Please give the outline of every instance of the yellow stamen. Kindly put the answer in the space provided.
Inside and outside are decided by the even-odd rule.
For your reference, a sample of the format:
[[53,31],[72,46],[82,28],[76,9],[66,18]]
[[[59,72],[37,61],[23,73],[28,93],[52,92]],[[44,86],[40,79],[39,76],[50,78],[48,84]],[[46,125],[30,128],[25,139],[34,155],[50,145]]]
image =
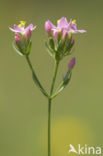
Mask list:
[[20,21],[20,24],[25,25],[26,23],[26,21]]
[[20,27],[20,28],[24,26],[25,26],[26,22],[24,21],[20,21],[20,24],[17,26]]
[[60,30],[59,28],[58,33],[61,33],[61,29]]
[[60,21],[60,20],[58,20],[57,22],[59,25]]
[[77,20],[74,20],[73,19],[72,24],[77,22],[75,21]]

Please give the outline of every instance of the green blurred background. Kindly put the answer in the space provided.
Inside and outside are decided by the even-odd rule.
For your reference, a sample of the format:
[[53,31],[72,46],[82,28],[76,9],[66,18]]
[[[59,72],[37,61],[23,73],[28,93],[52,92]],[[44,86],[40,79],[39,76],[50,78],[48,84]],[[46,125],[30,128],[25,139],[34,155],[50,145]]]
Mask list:
[[27,24],[32,23],[38,27],[33,33],[32,38],[33,45],[32,46],[32,50],[30,57],[36,72],[43,85],[49,91],[52,79],[53,73],[54,62],[45,50],[45,42],[47,39],[44,29],[44,22],[49,19],[56,24],[56,20],[64,16],[69,19],[72,18],[77,20],[78,28],[87,30],[87,33],[82,35],[80,34],[74,36],[76,42],[73,55],[69,57],[67,57],[61,62],[58,73],[56,86],[57,86],[66,70],[68,62],[72,56],[76,56],[77,60],[75,69],[73,71],[72,79],[69,86],[56,98],[53,100],[52,111],[52,156],[68,156],[68,146],[70,143],[76,146],[80,143],[83,145],[86,144],[93,146],[94,145],[102,146],[103,140],[103,83],[103,36],[102,38],[103,30],[103,1],[101,0],[61,0],[36,0],[17,0],[19,1],[11,0],[0,0],[0,42],[0,115],[0,156],[46,156],[47,154],[47,99],[45,98],[34,84],[31,77],[31,73],[24,57],[20,56],[12,49],[13,33],[9,31],[8,27],[14,24],[18,24],[20,20],[26,20]]

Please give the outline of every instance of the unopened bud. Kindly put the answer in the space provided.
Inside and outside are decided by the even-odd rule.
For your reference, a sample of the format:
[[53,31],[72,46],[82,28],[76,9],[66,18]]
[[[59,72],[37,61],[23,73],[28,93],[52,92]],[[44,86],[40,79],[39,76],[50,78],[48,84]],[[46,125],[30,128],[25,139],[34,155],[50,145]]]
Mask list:
[[49,40],[49,44],[52,49],[54,50],[55,47],[53,38],[50,38]]
[[15,33],[15,40],[16,44],[19,44],[21,42],[21,38],[19,34],[17,33]]
[[73,38],[71,42],[73,45],[75,42],[75,40]]
[[76,58],[75,57],[71,59],[68,65],[69,69],[73,69],[75,65],[76,61]]
[[62,39],[66,39],[68,37],[68,33],[67,32],[63,32],[62,37]]
[[45,30],[48,35],[51,35],[53,26],[51,22],[49,20],[45,22]]
[[58,37],[58,33],[59,32],[55,31],[53,33],[54,38],[57,38]]
[[30,39],[31,37],[31,31],[32,30],[28,29],[25,34],[26,39]]

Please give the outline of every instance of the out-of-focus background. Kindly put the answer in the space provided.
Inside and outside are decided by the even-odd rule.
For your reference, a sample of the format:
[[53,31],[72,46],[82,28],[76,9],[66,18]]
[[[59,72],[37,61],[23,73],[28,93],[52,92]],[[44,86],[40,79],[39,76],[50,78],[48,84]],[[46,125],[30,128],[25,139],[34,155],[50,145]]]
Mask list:
[[87,30],[87,34],[78,34],[74,36],[76,42],[73,55],[69,57],[67,57],[61,62],[57,78],[56,87],[62,78],[67,68],[68,61],[75,55],[77,59],[76,65],[73,71],[72,79],[69,86],[56,98],[53,100],[52,111],[52,156],[68,156],[69,144],[73,144],[76,148],[78,144],[85,145],[85,144],[93,146],[101,146],[103,142],[103,42],[102,36],[103,32],[103,1],[89,0],[53,0],[49,1],[45,0],[24,0],[20,1],[10,0],[0,0],[0,73],[0,156],[47,156],[47,113],[48,109],[47,100],[41,93],[32,81],[31,74],[25,58],[18,55],[12,48],[13,34],[8,28],[9,26],[13,27],[13,23],[18,24],[20,20],[26,20],[27,24],[32,23],[38,27],[32,34],[32,50],[30,57],[37,74],[44,87],[49,91],[53,74],[54,62],[45,50],[45,42],[47,39],[44,28],[45,21],[49,19],[55,24],[58,19],[64,16],[69,19],[72,18],[77,20],[78,28]]

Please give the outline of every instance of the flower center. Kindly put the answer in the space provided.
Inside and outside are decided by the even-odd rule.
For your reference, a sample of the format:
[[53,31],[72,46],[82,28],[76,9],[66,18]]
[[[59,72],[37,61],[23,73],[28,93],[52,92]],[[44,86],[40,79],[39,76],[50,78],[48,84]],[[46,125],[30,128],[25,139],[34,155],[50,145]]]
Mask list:
[[60,23],[60,19],[56,22],[59,24]]
[[75,21],[77,20],[74,20],[73,19],[72,24],[77,22]]
[[20,28],[25,26],[26,22],[24,21],[20,21],[20,24],[17,26]]

